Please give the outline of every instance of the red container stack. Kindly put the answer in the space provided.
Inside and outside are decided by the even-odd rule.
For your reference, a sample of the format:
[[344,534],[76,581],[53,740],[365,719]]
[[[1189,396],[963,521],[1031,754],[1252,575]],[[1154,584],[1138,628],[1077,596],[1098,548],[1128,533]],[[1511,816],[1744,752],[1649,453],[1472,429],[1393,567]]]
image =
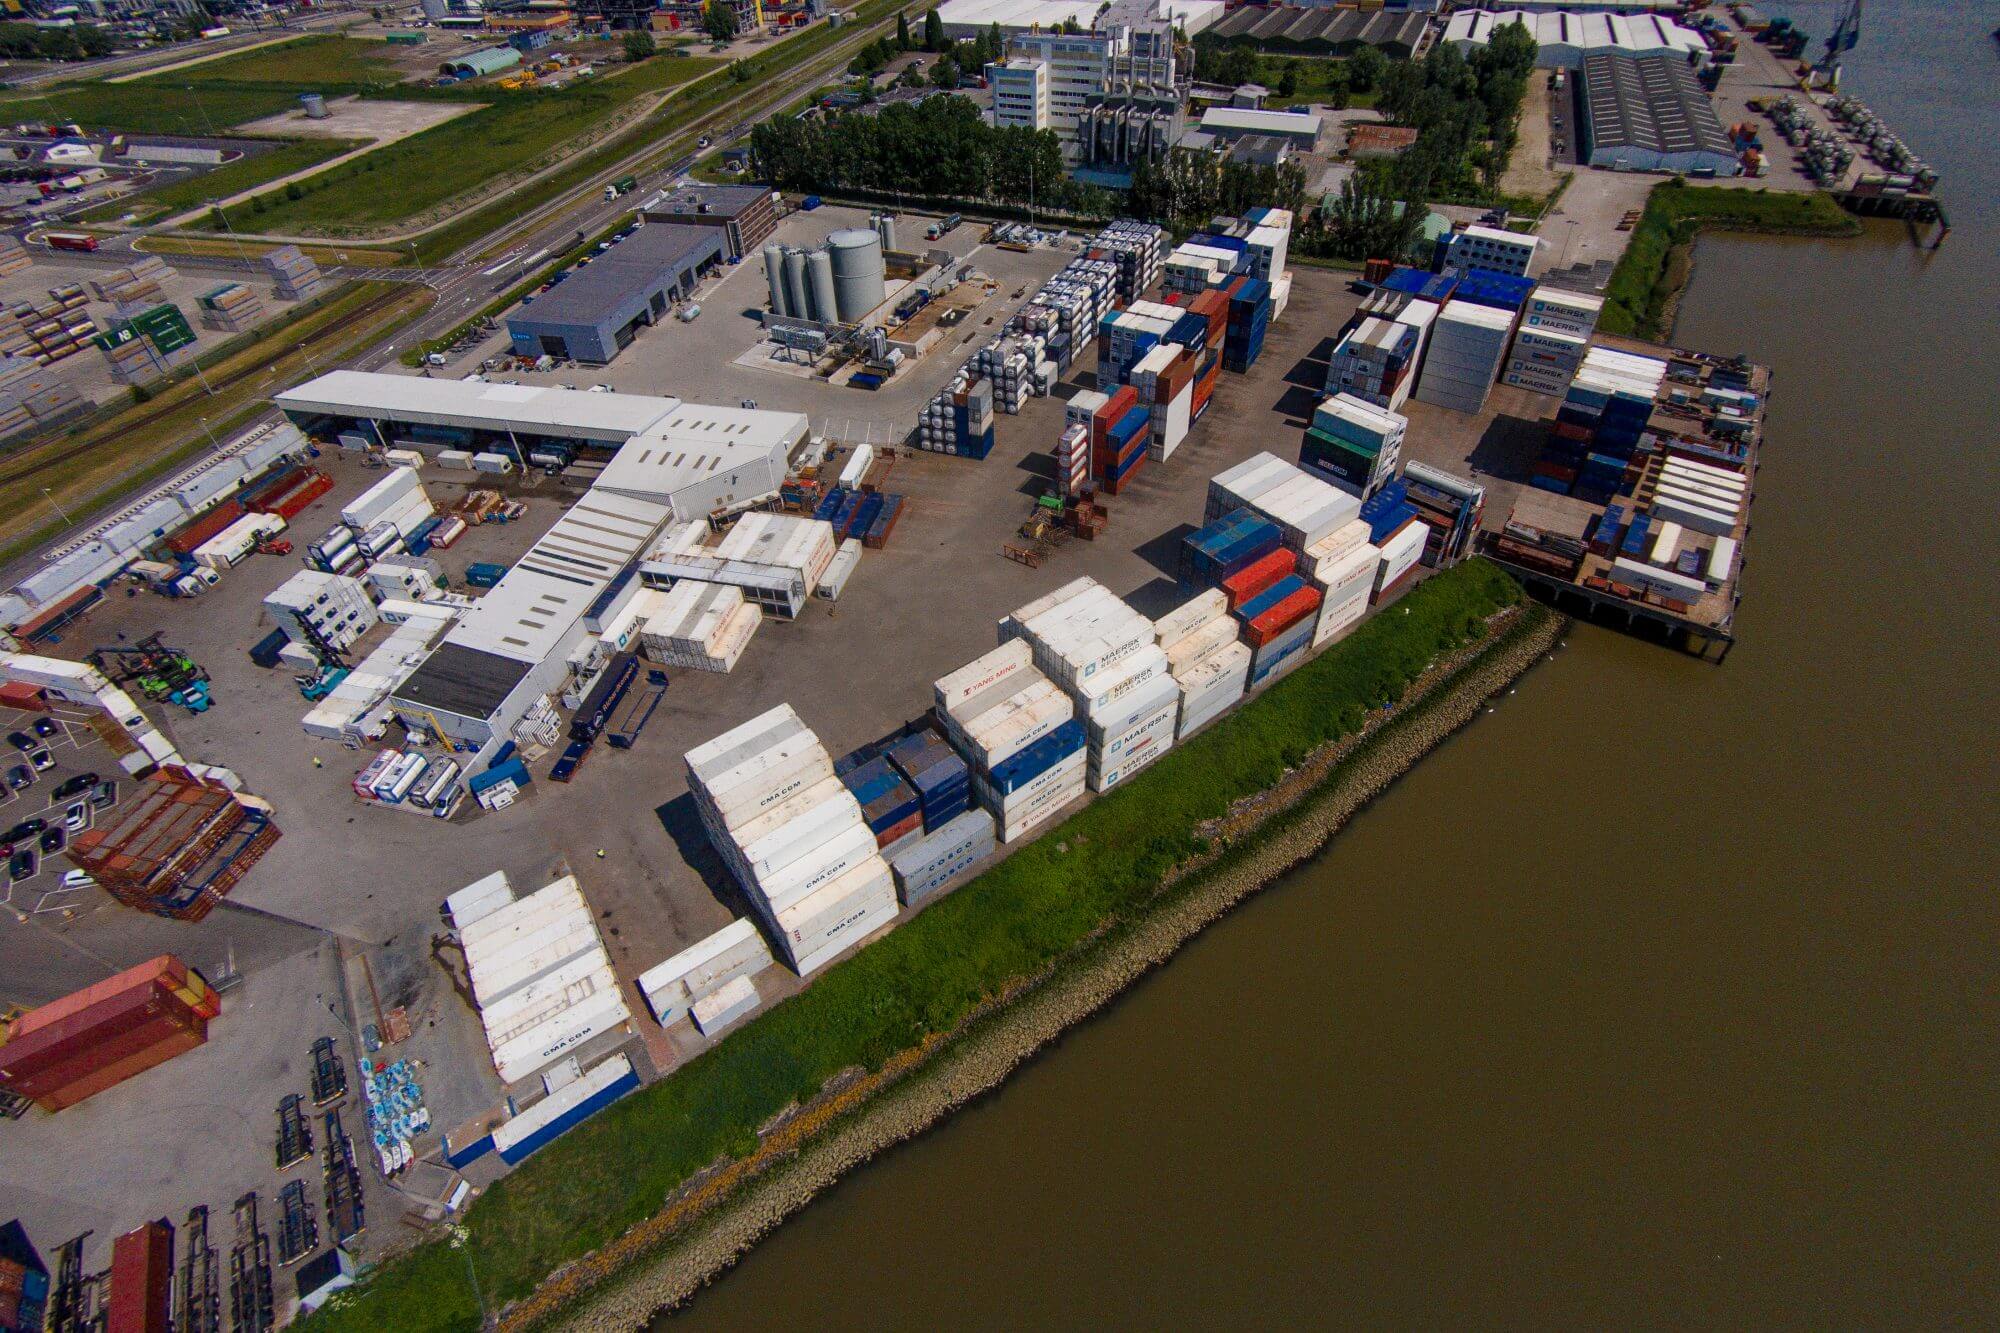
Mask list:
[[164,955],[20,1016],[0,1034],[0,1086],[52,1111],[69,1106],[203,1043],[208,1021],[220,1013],[220,998],[204,980],[172,955]]
[[289,521],[313,502],[331,490],[334,482],[330,476],[315,469],[293,473],[261,491],[247,503],[251,511],[273,513]]
[[106,1333],[169,1333],[173,1276],[173,1227],[163,1221],[153,1221],[116,1238],[113,1249]]
[[185,527],[165,539],[165,545],[177,554],[186,555],[220,533],[245,513],[241,502],[231,500],[207,512]]
[[1289,581],[1298,584],[1274,604],[1243,624],[1242,638],[1253,647],[1259,648],[1309,617],[1316,616],[1321,602],[1321,594],[1317,588],[1294,576],[1289,576]]
[[1229,609],[1233,611],[1247,601],[1259,595],[1293,572],[1296,566],[1296,554],[1288,548],[1281,547],[1258,559],[1223,581],[1220,586],[1227,596]]

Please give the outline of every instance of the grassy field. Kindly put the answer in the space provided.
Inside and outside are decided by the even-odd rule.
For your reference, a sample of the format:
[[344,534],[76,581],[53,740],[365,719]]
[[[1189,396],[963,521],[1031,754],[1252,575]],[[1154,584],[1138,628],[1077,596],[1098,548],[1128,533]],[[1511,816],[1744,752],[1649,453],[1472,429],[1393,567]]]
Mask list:
[[112,222],[132,212],[141,223],[177,213],[232,196],[330,160],[361,145],[367,140],[329,139],[289,140],[271,151],[251,156],[208,172],[129,195],[87,211],[80,220],[86,222]]
[[163,476],[210,448],[209,435],[220,440],[266,410],[268,394],[309,374],[312,364],[331,365],[421,314],[435,297],[429,289],[409,284],[355,283],[337,291],[320,305],[265,332],[245,335],[234,349],[203,360],[208,383],[218,391],[208,395],[200,379],[190,377],[156,391],[152,399],[54,439],[0,456],[0,561],[11,560],[59,536],[66,529],[49,500],[78,516]]
[[[174,254],[256,259],[280,248],[282,243],[220,237],[190,237],[156,233],[136,241],[134,246],[145,253],[168,255]],[[408,250],[372,249],[350,246],[304,244],[297,248],[323,266],[392,267],[409,263]]]
[[1691,186],[1674,179],[1655,187],[1607,288],[1600,326],[1610,332],[1657,340],[1669,335],[1673,306],[1690,273],[1692,244],[1704,228],[1798,234],[1851,235],[1861,230],[1859,224],[1825,193],[1776,192],[1713,186]]
[[299,1327],[317,1332],[478,1329],[482,1316],[466,1274],[471,1268],[493,1306],[521,1297],[557,1266],[583,1255],[653,1212],[687,1178],[722,1158],[748,1155],[761,1126],[788,1105],[813,1098],[832,1075],[858,1065],[873,1069],[931,1035],[949,1031],[982,1001],[1050,966],[1107,924],[1147,907],[1169,870],[1206,848],[1195,831],[1240,799],[1267,789],[1314,748],[1357,731],[1369,711],[1392,703],[1437,656],[1481,636],[1487,616],[1519,598],[1518,587],[1495,567],[1480,560],[1432,578],[1351,635],[1132,780],[816,980],[809,990],[765,1012],[669,1077],[625,1099],[551,1145],[487,1191],[468,1211],[463,1249],[432,1242],[398,1258]]
[[402,72],[386,53],[391,49],[381,41],[337,36],[314,36],[203,64],[138,82],[168,85],[203,84],[286,84],[305,90],[355,89],[400,80]]
[[371,152],[348,163],[274,191],[230,211],[230,223],[240,230],[291,233],[309,229],[361,229],[394,223],[440,205],[509,172],[521,170],[625,107],[635,98],[682,84],[715,67],[715,60],[657,57],[625,73],[550,91],[469,90],[464,96],[493,99],[485,108]]

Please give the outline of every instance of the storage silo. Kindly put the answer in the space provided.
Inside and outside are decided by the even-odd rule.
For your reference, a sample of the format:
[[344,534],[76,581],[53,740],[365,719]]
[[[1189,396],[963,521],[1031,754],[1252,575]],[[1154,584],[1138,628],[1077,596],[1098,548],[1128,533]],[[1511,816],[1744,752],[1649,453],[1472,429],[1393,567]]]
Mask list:
[[795,248],[786,248],[783,257],[784,281],[788,307],[795,318],[813,318],[805,277],[806,263],[805,253]]
[[885,251],[894,251],[898,249],[896,235],[896,224],[893,215],[885,213],[878,215],[875,225]]
[[302,94],[300,100],[307,118],[316,119],[325,119],[329,117],[329,112],[322,94],[314,92]]
[[876,231],[852,228],[832,232],[827,240],[839,320],[850,323],[857,322],[885,301],[885,266],[881,238]]
[[783,250],[778,244],[769,244],[763,248],[763,255],[769,289],[770,308],[772,313],[779,316],[795,316],[797,312],[790,309],[783,276]]
[[807,254],[807,280],[813,307],[812,317],[824,323],[835,322],[838,318],[836,292],[831,258],[825,250],[814,250]]

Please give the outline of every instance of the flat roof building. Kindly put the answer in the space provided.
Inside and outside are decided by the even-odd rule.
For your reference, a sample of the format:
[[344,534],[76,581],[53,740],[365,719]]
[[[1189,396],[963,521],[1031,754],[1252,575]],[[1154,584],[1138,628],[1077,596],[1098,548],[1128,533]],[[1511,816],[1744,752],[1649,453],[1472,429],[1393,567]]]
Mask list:
[[1310,151],[1318,142],[1323,122],[1319,115],[1307,112],[1255,110],[1227,107],[1211,107],[1203,113],[1199,129],[1219,144],[1225,145],[1245,136],[1262,136],[1280,139],[1303,151]]
[[720,227],[661,223],[644,226],[584,266],[571,270],[569,277],[507,318],[514,354],[529,357],[549,355],[592,364],[607,364],[646,327],[660,322],[677,303],[691,295],[701,278],[724,263],[725,234]]
[[726,259],[738,259],[759,248],[776,229],[777,217],[770,190],[760,187],[692,184],[661,192],[641,204],[638,211],[645,222],[721,228],[725,237],[724,254]]
[[[1051,32],[1070,21],[1087,31],[1098,23],[1104,0],[947,0],[937,8],[946,36],[956,39],[974,37],[996,23],[1004,36],[1034,31]],[[1137,0],[1145,20],[1163,22],[1183,29],[1191,36],[1209,28],[1222,17],[1225,7],[1224,0]]]
[[1583,141],[1590,166],[1621,170],[1736,174],[1738,163],[1733,146],[1704,90],[1685,60],[1672,56],[1633,56],[1599,51],[1586,58],[1582,72],[1584,101]]
[[1462,10],[1449,17],[1443,39],[1467,53],[1486,44],[1502,24],[1521,24],[1538,42],[1537,66],[1544,68],[1579,69],[1587,55],[1599,51],[1621,52],[1632,55],[1669,55],[1706,64],[1709,49],[1699,34],[1667,17],[1650,13],[1636,14]]
[[1490,272],[1519,277],[1526,276],[1539,243],[1537,236],[1483,226],[1473,225],[1451,235],[1445,262],[1446,267],[1468,272]]

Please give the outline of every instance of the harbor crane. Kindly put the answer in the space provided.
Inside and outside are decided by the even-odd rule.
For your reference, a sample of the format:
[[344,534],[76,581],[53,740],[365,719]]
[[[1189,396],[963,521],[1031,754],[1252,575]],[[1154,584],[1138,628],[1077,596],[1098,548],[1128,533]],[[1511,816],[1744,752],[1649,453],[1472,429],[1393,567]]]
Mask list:
[[1825,44],[1824,53],[1818,63],[1813,66],[1808,75],[1808,86],[1822,86],[1830,90],[1838,88],[1841,57],[1857,45],[1861,34],[1862,0],[1851,0],[1839,22]]

